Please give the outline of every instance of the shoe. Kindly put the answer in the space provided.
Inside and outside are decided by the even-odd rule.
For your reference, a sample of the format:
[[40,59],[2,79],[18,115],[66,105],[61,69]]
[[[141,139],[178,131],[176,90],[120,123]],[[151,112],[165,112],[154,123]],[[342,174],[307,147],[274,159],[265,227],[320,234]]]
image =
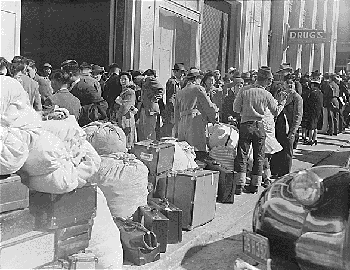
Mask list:
[[235,194],[236,195],[241,195],[242,193],[242,186],[240,185],[236,185]]
[[243,190],[244,193],[250,194],[254,194],[258,192],[258,186],[254,186],[248,185],[249,186],[245,186]]

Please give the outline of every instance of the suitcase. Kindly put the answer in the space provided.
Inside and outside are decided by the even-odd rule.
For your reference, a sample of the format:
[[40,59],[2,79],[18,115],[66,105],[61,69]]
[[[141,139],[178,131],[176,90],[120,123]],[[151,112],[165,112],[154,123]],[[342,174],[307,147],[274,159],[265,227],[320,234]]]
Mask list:
[[165,172],[158,175],[149,175],[148,178],[149,183],[151,183],[153,187],[153,190],[151,198],[164,198],[166,197],[166,193],[167,179],[169,177],[173,177],[174,175],[174,173],[170,172]]
[[147,206],[140,206],[139,209],[138,213],[137,222],[141,223],[143,217],[143,224],[145,228],[151,231],[157,236],[157,240],[160,246],[160,251],[161,253],[165,253],[167,248],[168,240],[169,223],[169,219],[163,215],[160,211],[155,208],[145,205]]
[[145,140],[140,142],[136,142],[133,149],[132,148],[132,153],[139,159],[148,167],[150,175],[158,175],[167,171],[172,170],[174,160],[175,148],[174,144],[162,142],[150,140]]
[[160,259],[160,245],[157,240],[156,234],[147,229],[139,223],[131,220],[118,217],[114,217],[114,220],[120,231],[120,236],[123,249],[123,253],[124,259],[139,266],[144,265],[148,263],[156,261]]
[[209,222],[214,218],[216,209],[216,199],[218,186],[219,172],[208,170],[189,170],[182,172],[178,172],[175,178],[168,178],[167,195],[167,199],[172,203],[183,211],[183,220],[182,229],[191,230],[194,228]]
[[148,204],[152,207],[157,209],[165,216],[169,219],[168,241],[168,244],[173,244],[180,243],[182,240],[182,210],[172,204],[166,199],[153,198],[149,200]]
[[0,269],[32,269],[51,262],[55,260],[55,232],[50,232],[32,231],[27,233],[8,240],[0,243]]
[[70,270],[83,269],[96,269],[96,265],[98,261],[97,257],[92,253],[91,252],[81,253],[75,254],[71,256],[69,256],[69,268]]
[[97,197],[96,184],[90,184],[80,188],[78,188],[68,193],[62,194],[54,194],[32,191],[30,191],[30,206],[29,208],[35,217],[35,225],[37,229],[54,229],[68,227],[75,224],[79,224],[84,221],[88,221],[96,215]]
[[219,171],[219,181],[218,185],[217,202],[223,203],[227,203],[231,204],[234,203],[234,196],[236,188],[236,183],[234,180],[234,173],[232,170],[228,170],[213,160],[208,160],[207,163],[207,169],[215,171]]
[[35,221],[34,216],[30,214],[30,212],[28,208],[20,210],[15,210],[8,212],[0,214],[0,242],[8,240],[24,234],[34,230],[35,225]]
[[5,176],[0,176],[0,213],[18,209],[23,209],[29,207],[29,190],[26,186],[21,183],[21,178],[17,175],[11,175],[7,177]]

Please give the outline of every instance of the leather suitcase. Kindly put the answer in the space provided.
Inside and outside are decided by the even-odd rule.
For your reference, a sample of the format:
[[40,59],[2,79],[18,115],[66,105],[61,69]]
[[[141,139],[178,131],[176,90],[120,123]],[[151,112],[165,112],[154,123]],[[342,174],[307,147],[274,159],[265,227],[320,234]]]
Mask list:
[[168,240],[169,223],[169,219],[163,215],[160,211],[156,209],[146,205],[147,206],[140,206],[139,209],[138,213],[137,222],[142,223],[143,223],[144,227],[149,230],[153,232],[157,237],[157,240],[160,246],[160,251],[161,253],[165,253],[167,248]]
[[133,149],[132,148],[132,153],[139,159],[148,167],[150,175],[158,175],[165,172],[172,170],[174,160],[175,148],[174,144],[162,142],[150,140],[145,140],[140,142],[136,142]]
[[120,236],[123,249],[124,260],[126,260],[139,266],[144,265],[148,263],[156,261],[160,259],[160,245],[157,240],[156,234],[147,229],[139,223],[131,220],[118,217],[114,217],[114,220],[120,231]]
[[89,252],[85,253],[80,253],[69,256],[69,263],[70,267],[68,268],[71,270],[84,269],[96,269],[96,264],[97,266],[98,259],[93,253]]
[[12,175],[8,176],[0,176],[0,213],[18,209],[23,209],[29,207],[29,190],[26,186],[21,183],[21,178],[17,175]]
[[177,207],[171,203],[166,199],[153,198],[149,200],[148,204],[152,207],[157,209],[165,216],[169,219],[168,241],[168,244],[173,244],[180,243],[182,240],[182,210]]
[[0,243],[0,269],[32,269],[51,262],[55,260],[55,232],[50,232],[32,231]]
[[168,178],[167,195],[167,199],[172,203],[183,211],[183,222],[182,229],[191,230],[194,228],[209,222],[214,218],[216,209],[216,200],[219,176],[219,172],[208,170],[189,170],[182,172],[178,172],[175,178]]
[[234,202],[234,196],[236,188],[236,183],[234,180],[234,173],[232,170],[228,170],[220,165],[221,164],[216,163],[215,160],[208,160],[207,163],[207,169],[215,171],[219,171],[220,175],[219,176],[218,190],[217,197],[217,202],[233,204]]
[[0,242],[6,241],[34,230],[35,225],[35,221],[34,217],[30,212],[28,208],[24,209],[16,210],[0,214]]
[[35,217],[35,225],[37,229],[54,229],[68,227],[75,224],[79,224],[84,221],[88,221],[96,215],[97,197],[96,184],[90,184],[81,188],[77,188],[71,192],[63,194],[54,194],[32,191],[30,191],[30,206],[29,208],[31,212]]
[[168,180],[166,179],[169,177],[174,177],[174,173],[172,172],[165,172],[158,175],[149,175],[148,178],[149,183],[151,183],[153,187],[153,190],[151,198],[166,198],[166,188]]

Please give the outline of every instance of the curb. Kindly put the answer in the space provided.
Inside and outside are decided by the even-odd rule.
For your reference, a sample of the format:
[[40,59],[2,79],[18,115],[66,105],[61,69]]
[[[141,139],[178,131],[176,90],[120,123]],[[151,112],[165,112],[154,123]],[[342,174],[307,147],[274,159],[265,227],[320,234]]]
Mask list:
[[314,165],[313,166],[313,167],[327,165],[340,166],[348,168],[350,167],[350,150],[349,150],[342,148],[338,150],[330,153],[329,155],[318,162]]

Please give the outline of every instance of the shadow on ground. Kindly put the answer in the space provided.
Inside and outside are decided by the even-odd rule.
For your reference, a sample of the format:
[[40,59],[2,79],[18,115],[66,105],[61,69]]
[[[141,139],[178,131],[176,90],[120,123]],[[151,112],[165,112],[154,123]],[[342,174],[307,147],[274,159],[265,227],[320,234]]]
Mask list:
[[303,162],[306,162],[314,164],[331,155],[332,152],[328,150],[329,151],[316,151],[312,150],[298,149],[293,156],[293,158]]
[[[266,265],[260,264],[246,256],[242,252],[242,234],[237,234],[206,245],[195,246],[188,250],[181,263],[181,268],[177,269],[196,270],[200,270],[204,269],[209,270],[232,270],[236,259],[240,258],[262,270],[266,269]],[[289,260],[284,259],[278,255],[272,255],[272,270],[300,270],[296,263]]]

